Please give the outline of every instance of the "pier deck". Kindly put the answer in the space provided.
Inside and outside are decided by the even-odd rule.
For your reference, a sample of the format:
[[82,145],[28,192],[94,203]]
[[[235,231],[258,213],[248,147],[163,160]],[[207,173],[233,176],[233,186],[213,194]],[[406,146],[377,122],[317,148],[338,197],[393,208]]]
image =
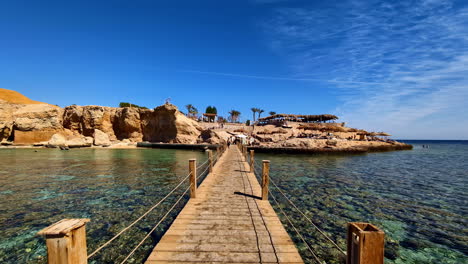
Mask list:
[[146,264],[161,263],[304,263],[297,250],[297,249],[284,228],[277,215],[268,201],[260,199],[261,193],[261,188],[253,173],[249,173],[249,166],[236,146],[231,146],[213,168],[213,172],[208,175],[196,192],[197,198],[191,198],[147,259]]

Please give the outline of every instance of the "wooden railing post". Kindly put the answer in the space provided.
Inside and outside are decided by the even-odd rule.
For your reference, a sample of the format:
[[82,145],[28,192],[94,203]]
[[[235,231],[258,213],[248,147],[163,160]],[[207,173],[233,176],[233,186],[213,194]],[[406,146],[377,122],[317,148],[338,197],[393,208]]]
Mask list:
[[197,190],[196,181],[197,174],[196,169],[196,159],[190,159],[189,161],[190,185],[190,198],[196,198],[196,188]]
[[46,240],[48,260],[48,264],[87,264],[87,257],[86,234],[85,227],[86,223],[90,221],[89,219],[64,219],[38,232],[39,235],[45,236]]
[[250,172],[253,173],[254,171],[254,150],[250,150]]
[[348,223],[347,238],[347,264],[384,264],[384,239],[385,233],[374,225],[367,223],[354,222]]
[[209,166],[209,172],[211,173],[213,170],[213,155],[211,150],[208,150]]
[[262,165],[263,163],[262,174],[262,200],[268,200],[268,197],[269,175],[270,161],[268,160],[263,160]]

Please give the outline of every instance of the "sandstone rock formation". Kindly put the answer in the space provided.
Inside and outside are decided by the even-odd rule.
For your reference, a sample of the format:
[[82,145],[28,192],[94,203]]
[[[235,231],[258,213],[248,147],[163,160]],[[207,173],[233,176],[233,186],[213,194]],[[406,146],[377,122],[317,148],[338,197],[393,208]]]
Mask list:
[[80,136],[79,137],[75,137],[66,141],[66,145],[70,148],[89,147],[91,147],[93,144],[94,139],[92,137],[88,137]]
[[141,125],[140,109],[136,108],[130,108],[127,107],[123,108],[119,108],[115,111],[115,115],[113,117],[113,126],[114,132],[116,136],[119,140],[129,139],[130,141],[137,142],[142,141],[143,137]]
[[224,139],[224,135],[221,135],[215,131],[207,129],[202,131],[199,139],[199,143],[219,144],[224,144],[229,136],[226,137],[226,139]]
[[111,145],[111,141],[109,140],[109,136],[105,133],[98,129],[95,129],[94,132],[93,136],[94,138],[94,145],[98,146],[102,146],[106,147]]
[[63,127],[79,133],[85,136],[93,136],[94,132],[94,129],[98,129],[108,134],[109,138],[112,140],[116,140],[113,128],[113,124],[112,122],[115,115],[116,108],[109,107],[95,106],[81,106],[74,105],[65,107],[63,117]]
[[142,110],[141,115],[141,120],[143,136],[143,140],[153,142],[184,143],[189,144],[198,142],[196,141],[203,129],[199,126],[197,122],[187,117],[177,109],[177,107],[171,104],[165,104],[154,109],[154,111],[150,110]]
[[61,108],[47,104],[15,104],[4,101],[0,101],[0,141],[10,139],[10,140],[15,139],[15,143],[26,144],[42,141],[47,141],[55,133],[63,129],[62,124],[62,115],[63,111]]
[[66,146],[66,139],[63,135],[59,134],[54,134],[48,142],[48,147],[53,148],[59,147]]
[[121,108],[97,106],[80,106],[74,105],[63,108],[31,100],[16,92],[0,88],[0,141],[12,141],[16,144],[44,144],[44,142],[51,146],[65,146],[74,147],[87,146],[91,143],[102,146],[106,146],[121,141],[136,142],[143,141],[171,143],[189,143],[205,142],[216,144],[225,140],[217,134],[209,130],[202,132],[203,130],[197,122],[187,117],[171,104],[165,104],[153,110],[127,107]]

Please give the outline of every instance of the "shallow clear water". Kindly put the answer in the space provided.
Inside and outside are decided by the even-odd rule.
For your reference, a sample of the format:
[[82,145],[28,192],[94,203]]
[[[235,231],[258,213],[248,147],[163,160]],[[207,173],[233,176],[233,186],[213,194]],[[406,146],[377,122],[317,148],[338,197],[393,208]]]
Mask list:
[[[341,246],[345,246],[346,223],[352,221],[372,222],[386,231],[386,263],[468,263],[467,199],[468,185],[468,142],[408,142],[415,145],[414,150],[353,155],[278,155],[256,154],[256,160],[271,159],[271,177],[300,208],[322,229]],[[44,263],[46,252],[44,239],[36,236],[37,231],[63,218],[92,218],[87,226],[88,252],[92,251],[131,222],[169,192],[188,172],[188,159],[193,158],[203,162],[207,155],[198,151],[143,149],[126,150],[98,149],[76,149],[68,151],[49,149],[0,149],[0,263]],[[91,259],[90,263],[119,263],[162,216],[182,192],[182,189],[146,218]],[[280,198],[283,209],[293,217],[293,221],[320,257],[330,263],[340,263],[340,254],[306,221]],[[141,263],[176,214],[172,215],[136,253],[129,263]],[[314,263],[305,246],[298,241],[291,227],[287,228],[308,263]],[[271,188],[276,197],[281,197],[275,189]],[[422,143],[431,147],[421,148]]]
[[[341,246],[345,249],[346,223],[355,221],[372,223],[386,231],[386,244],[385,249],[386,263],[422,264],[427,263],[468,263],[468,235],[467,222],[468,202],[467,198],[468,188],[468,141],[407,141],[414,146],[414,150],[408,151],[373,153],[362,155],[279,155],[256,154],[256,162],[266,159],[271,160],[271,177],[293,202],[311,218],[318,227],[322,229]],[[320,258],[328,263],[342,263],[339,253],[305,220],[282,198],[280,203],[286,213],[293,217],[293,222],[309,242]],[[303,256],[311,263],[315,263],[311,255],[295,234],[294,230],[288,227],[288,231],[294,238]],[[274,197],[280,198],[281,194],[272,187]],[[287,223],[285,217],[281,216],[283,223]],[[429,144],[429,148],[421,147]]]
[[[90,218],[91,222],[87,224],[88,252],[92,251],[138,217],[165,195],[188,174],[188,159],[195,158],[201,163],[207,159],[206,154],[199,151],[144,149],[74,149],[66,152],[54,149],[0,149],[0,263],[45,263],[46,249],[44,240],[36,235],[39,230],[64,218]],[[91,259],[89,263],[119,263],[161,218],[188,186],[188,182],[179,191],[138,224],[133,227]],[[169,217],[128,263],[141,263],[168,225],[175,214]],[[181,210],[179,205],[174,212]]]

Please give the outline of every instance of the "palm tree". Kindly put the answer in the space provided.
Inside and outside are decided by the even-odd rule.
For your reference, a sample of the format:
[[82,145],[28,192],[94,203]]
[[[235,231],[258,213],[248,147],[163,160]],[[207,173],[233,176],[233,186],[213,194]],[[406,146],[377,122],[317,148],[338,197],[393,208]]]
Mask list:
[[190,116],[193,106],[192,104],[188,104],[184,107],[187,109],[187,116]]
[[197,115],[198,113],[197,107],[196,109],[192,104],[189,104],[185,106],[187,110],[187,116],[191,117],[189,116],[192,116],[193,117]]
[[261,114],[265,111],[262,109],[258,109],[258,119],[260,119]]
[[269,114],[270,116],[275,115],[276,115],[276,112],[272,111],[270,111]]
[[232,110],[228,113],[230,114],[230,118],[232,122],[237,122],[238,119],[241,114],[239,111],[235,110]]
[[259,110],[259,108],[253,108],[255,107],[251,108],[251,110],[253,113],[253,122],[255,122],[256,118],[256,114]]
[[195,118],[198,114],[198,109],[195,107],[193,107],[192,110],[192,114]]

